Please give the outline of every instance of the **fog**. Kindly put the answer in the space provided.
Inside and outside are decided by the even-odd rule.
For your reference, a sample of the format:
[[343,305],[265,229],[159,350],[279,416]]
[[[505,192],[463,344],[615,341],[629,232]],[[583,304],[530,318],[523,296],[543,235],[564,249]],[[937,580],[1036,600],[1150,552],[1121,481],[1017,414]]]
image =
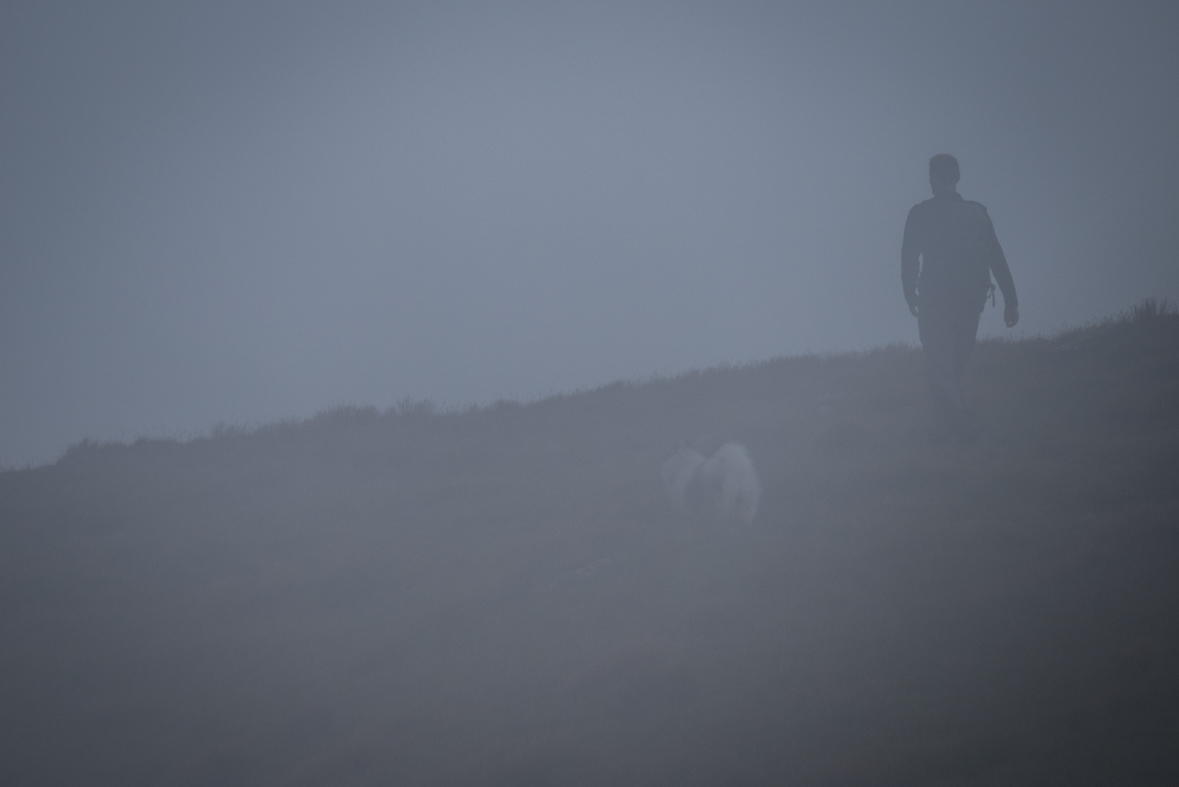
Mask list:
[[433,414],[424,406],[337,409],[306,420],[193,440],[79,445],[53,466],[0,475],[0,784],[309,787],[316,785],[788,785],[1179,784],[1179,582],[1174,571],[1179,550],[1179,313],[1142,304],[1132,315],[1044,340],[979,343],[968,388],[987,416],[987,432],[971,447],[928,441],[921,350],[898,345],[863,354],[795,357],[546,399]]
[[1165,3],[439,3],[321,2],[85,3],[8,0],[0,15],[0,467],[48,462],[77,440],[198,435],[218,423],[259,424],[348,403],[388,406],[407,397],[451,405],[538,396],[723,363],[917,341],[900,289],[899,246],[907,209],[928,196],[926,160],[944,150],[962,161],[961,193],[988,206],[1020,292],[1022,321],[1007,333],[997,308],[984,314],[982,334],[1031,335],[1103,317],[1143,298],[1179,295],[1176,140],[1179,13]]

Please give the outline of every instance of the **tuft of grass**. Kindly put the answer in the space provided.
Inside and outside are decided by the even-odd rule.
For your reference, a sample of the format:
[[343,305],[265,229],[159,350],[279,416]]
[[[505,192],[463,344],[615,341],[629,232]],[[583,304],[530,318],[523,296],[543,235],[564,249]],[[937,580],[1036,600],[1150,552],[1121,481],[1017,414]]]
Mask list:
[[1126,314],[1125,319],[1132,322],[1150,321],[1165,318],[1173,318],[1177,316],[1176,308],[1166,297],[1159,301],[1153,298],[1146,298],[1131,307]]
[[428,399],[415,400],[410,397],[406,397],[399,400],[388,412],[402,418],[421,418],[433,415],[439,411],[436,403]]

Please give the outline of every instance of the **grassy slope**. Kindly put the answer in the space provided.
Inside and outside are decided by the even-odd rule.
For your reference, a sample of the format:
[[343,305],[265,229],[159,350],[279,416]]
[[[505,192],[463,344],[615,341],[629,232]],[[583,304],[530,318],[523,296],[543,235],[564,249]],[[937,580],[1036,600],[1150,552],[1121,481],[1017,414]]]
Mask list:
[[[190,442],[80,447],[52,467],[0,474],[0,780],[5,784],[874,784],[1171,784],[1179,771],[1179,317],[1150,313],[1044,340],[981,343],[967,382],[987,429],[975,449],[937,448],[923,440],[926,413],[919,352],[895,347],[857,356],[797,358],[458,414],[342,410],[300,423]],[[659,462],[685,437],[713,447],[725,438],[746,442],[764,478],[764,508],[752,527],[721,527],[679,517],[666,504],[658,475]]]

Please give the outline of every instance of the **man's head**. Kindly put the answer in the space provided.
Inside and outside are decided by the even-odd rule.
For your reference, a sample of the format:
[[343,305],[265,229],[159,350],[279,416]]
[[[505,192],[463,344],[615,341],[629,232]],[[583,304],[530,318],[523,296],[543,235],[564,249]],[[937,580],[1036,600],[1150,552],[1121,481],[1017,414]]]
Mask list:
[[960,178],[959,164],[956,158],[950,154],[942,153],[932,157],[929,162],[929,179],[931,188],[935,194],[941,191],[954,191]]

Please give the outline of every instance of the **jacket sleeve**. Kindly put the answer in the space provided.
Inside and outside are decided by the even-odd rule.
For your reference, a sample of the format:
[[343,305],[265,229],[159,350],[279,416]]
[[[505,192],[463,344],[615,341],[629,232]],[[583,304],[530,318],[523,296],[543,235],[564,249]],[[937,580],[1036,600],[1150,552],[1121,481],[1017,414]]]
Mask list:
[[1003,296],[1005,309],[1019,307],[1013,278],[998,239],[989,215],[986,217],[986,237],[987,253],[990,264],[990,269]]
[[917,304],[917,286],[920,269],[919,258],[921,251],[916,218],[916,206],[910,210],[907,218],[904,231],[901,254],[901,275],[903,291],[906,302],[911,307]]

